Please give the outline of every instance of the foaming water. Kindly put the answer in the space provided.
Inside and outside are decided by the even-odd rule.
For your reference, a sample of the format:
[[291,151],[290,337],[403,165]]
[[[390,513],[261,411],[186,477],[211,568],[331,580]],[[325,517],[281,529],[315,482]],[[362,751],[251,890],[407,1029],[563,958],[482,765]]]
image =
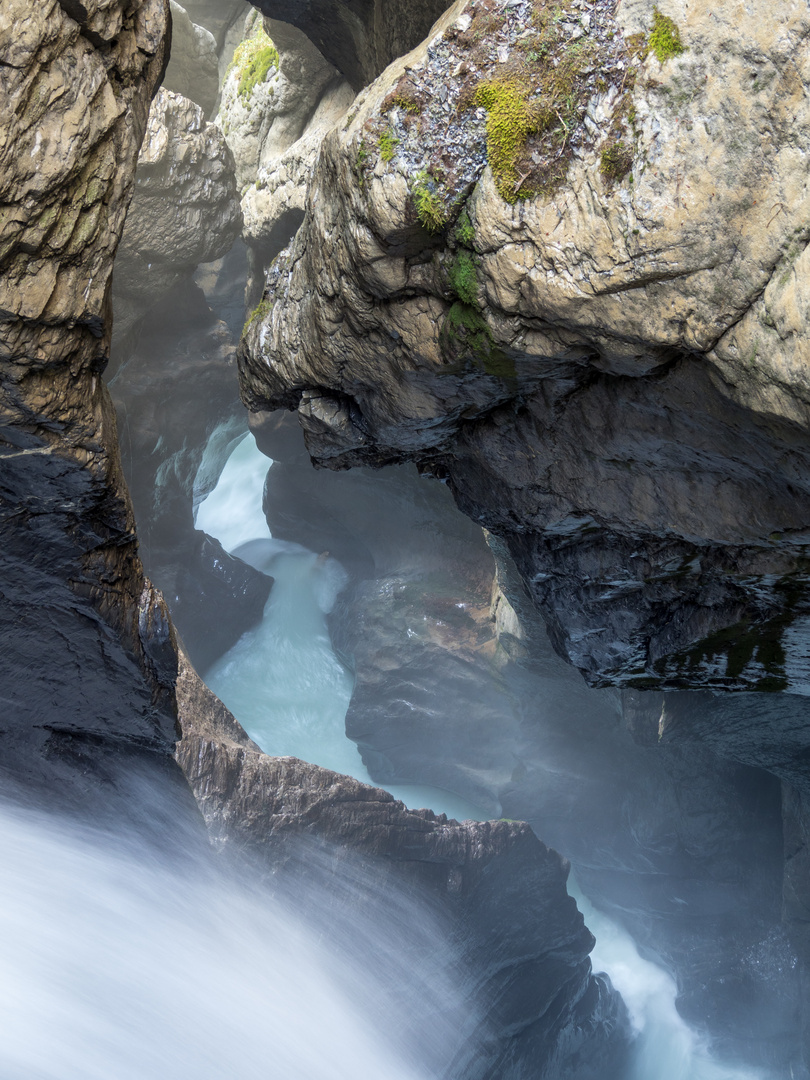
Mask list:
[[625,1080],[766,1080],[765,1073],[722,1063],[712,1056],[706,1043],[681,1018],[676,1007],[677,988],[675,982],[666,971],[641,957],[630,935],[616,923],[593,906],[581,892],[573,879],[569,879],[568,890],[575,899],[588,927],[596,938],[596,945],[591,955],[594,970],[607,972],[626,1004],[636,1036],[631,1066]]
[[[255,509],[261,506],[264,480],[269,462],[248,438],[231,457],[218,487],[201,507],[197,524],[221,540],[225,547],[276,579],[262,624],[248,634],[207,673],[205,679],[267,753],[295,755],[372,783],[354,746],[344,734],[344,717],[351,693],[351,679],[332,651],[325,617],[345,579],[340,565],[296,545],[271,540],[264,516]],[[607,972],[627,1004],[636,1037],[626,1080],[766,1080],[766,1074],[720,1063],[697,1034],[681,1019],[675,1006],[677,987],[667,972],[641,957],[630,936],[612,920],[593,907],[572,882],[568,885],[598,942],[592,956],[594,970]],[[459,818],[485,819],[481,809],[438,789],[414,785],[387,788],[410,806],[426,805]]]
[[[425,959],[442,953],[441,937],[424,912],[388,890],[369,918],[352,917],[351,901],[334,910],[335,889],[323,881],[321,891],[332,898],[332,908],[319,911],[311,885],[305,927],[283,899],[267,897],[222,877],[201,861],[171,869],[152,851],[132,843],[123,852],[104,834],[66,827],[55,820],[0,808],[0,1010],[3,1016],[0,1069],[3,1080],[213,1080],[283,1076],[292,1080],[346,1080],[350,1077],[385,1077],[389,1080],[424,1080],[438,1074],[454,1051],[453,1008],[459,998],[437,964]],[[366,901],[374,882],[341,882],[345,895],[355,887]],[[408,957],[398,961],[392,954],[391,941],[403,941]]]
[[[222,542],[224,548],[275,579],[262,622],[246,634],[204,674],[207,683],[262,749],[273,755],[291,755],[353,777],[365,783],[373,783],[354,743],[345,736],[345,719],[354,680],[334,654],[326,619],[348,577],[338,562],[324,553],[316,554],[296,544],[272,539],[261,508],[265,478],[271,463],[257,448],[251,435],[246,437],[232,453],[215,489],[198,508],[196,525]],[[395,785],[386,788],[410,807],[427,807],[460,819],[485,817],[478,807],[451,793],[424,785]]]

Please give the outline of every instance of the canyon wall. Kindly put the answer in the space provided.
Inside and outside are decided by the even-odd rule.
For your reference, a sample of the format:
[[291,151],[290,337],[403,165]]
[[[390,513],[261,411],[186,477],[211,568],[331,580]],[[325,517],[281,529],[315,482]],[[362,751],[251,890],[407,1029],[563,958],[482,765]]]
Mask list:
[[0,84],[0,107],[3,113],[0,308],[0,453],[2,460],[0,515],[3,646],[0,662],[4,772],[9,790],[70,805],[114,803],[114,777],[123,758],[135,769],[172,773],[171,753],[175,735],[174,683],[176,659],[167,609],[144,576],[138,553],[133,514],[120,469],[114,411],[101,375],[108,360],[111,330],[110,277],[132,187],[132,179],[152,93],[157,89],[166,59],[167,1],[26,4],[12,0],[0,14],[0,49],[4,58]]
[[[592,976],[588,954],[594,942],[564,887],[569,867],[523,824],[462,825],[405,808],[385,793],[295,760],[275,761],[258,752],[183,660],[179,682],[177,642],[164,600],[145,577],[118,449],[115,415],[102,377],[111,349],[111,270],[132,192],[135,163],[167,56],[169,4],[164,0],[53,1],[35,9],[14,0],[0,14],[3,113],[0,320],[1,427],[0,530],[2,649],[0,680],[3,797],[32,806],[82,812],[98,824],[114,812],[151,830],[162,850],[200,843],[204,815],[216,840],[257,850],[265,871],[279,871],[303,834],[315,838],[332,853],[336,881],[342,854],[360,848],[379,879],[397,864],[402,880],[425,885],[424,901],[441,907],[491,1024],[475,1060],[458,1066],[464,1077],[492,1068],[515,1077],[537,1074],[538,1057],[545,1075],[601,1076],[617,1068],[627,1039],[626,1015],[608,980]],[[129,227],[128,262],[120,268],[127,291],[150,302],[189,269],[197,259],[212,255],[238,218],[227,154],[195,105],[163,92],[156,100],[144,153],[139,207]],[[161,207],[166,186],[183,188],[184,204],[175,208],[175,238],[190,242],[167,251]],[[146,449],[159,426],[142,394],[128,438]],[[120,369],[128,374],[131,401],[156,372],[132,366],[138,350]],[[175,474],[187,500],[191,496],[193,465],[176,445]],[[188,147],[171,128],[177,119],[197,161],[189,176],[181,168]],[[284,860],[273,856],[276,838],[284,839]],[[211,357],[215,383],[223,357]],[[182,729],[179,764],[171,756]],[[524,914],[504,921],[504,907]],[[217,204],[223,219],[210,220]]]
[[803,149],[810,138],[808,15],[798,6],[785,14],[762,2],[746,8],[674,2],[665,19],[649,0],[585,9],[526,1],[507,5],[458,2],[438,23],[432,38],[389,67],[323,142],[303,223],[290,249],[273,267],[261,313],[248,330],[242,372],[244,396],[251,409],[297,408],[315,461],[331,467],[411,461],[448,480],[462,509],[504,540],[558,650],[598,686],[807,691],[807,489],[806,258],[808,195]]

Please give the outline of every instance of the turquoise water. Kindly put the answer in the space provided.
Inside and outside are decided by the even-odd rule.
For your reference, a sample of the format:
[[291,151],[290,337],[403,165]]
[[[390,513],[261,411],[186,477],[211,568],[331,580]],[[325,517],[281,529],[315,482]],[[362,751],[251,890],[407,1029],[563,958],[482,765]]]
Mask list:
[[[269,463],[248,436],[232,454],[218,485],[198,511],[197,526],[217,537],[225,547],[276,578],[261,625],[248,633],[204,675],[207,683],[234,713],[251,736],[267,753],[295,756],[372,783],[353,743],[345,737],[344,720],[353,682],[332,651],[326,617],[347,577],[338,563],[294,544],[272,540],[261,508],[263,486]],[[764,1074],[721,1064],[679,1016],[675,1007],[676,983],[665,971],[641,957],[630,936],[621,927],[590,904],[573,882],[570,889],[598,942],[592,956],[594,970],[607,972],[626,1002],[636,1036],[633,1058],[626,1080],[765,1080]],[[415,785],[388,788],[410,807],[425,806],[457,818],[485,819],[484,811],[443,790]]]
[[[237,554],[275,579],[261,624],[244,635],[234,647],[203,674],[206,681],[263,751],[276,756],[289,755],[349,775],[365,783],[373,783],[354,744],[345,736],[345,717],[352,691],[353,678],[334,655],[326,619],[348,577],[338,562],[291,543],[272,539],[261,507],[264,480],[271,463],[257,448],[249,434],[232,453],[215,489],[197,509],[196,526],[217,538],[229,552]],[[426,807],[460,820],[485,818],[481,809],[448,791],[421,785],[395,785],[386,789],[411,808]]]

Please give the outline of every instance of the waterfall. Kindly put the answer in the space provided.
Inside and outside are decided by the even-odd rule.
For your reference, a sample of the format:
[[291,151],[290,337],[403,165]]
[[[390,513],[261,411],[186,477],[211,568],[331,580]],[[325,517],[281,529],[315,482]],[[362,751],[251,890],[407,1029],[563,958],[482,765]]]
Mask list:
[[[0,1045],[0,1075],[5,1080],[249,1080],[266,1077],[312,1080],[383,1077],[387,1080],[429,1080],[443,1069],[462,1001],[445,973],[449,966],[441,934],[424,911],[388,885],[385,896],[374,896],[374,878],[327,878],[292,897],[270,896],[218,870],[204,849],[178,863],[140,842],[0,805],[0,1002],[4,1033]],[[149,794],[155,805],[164,797],[157,789]]]
[[[247,436],[232,454],[216,488],[199,508],[196,525],[215,536],[229,550],[276,578],[262,624],[250,631],[205,674],[207,683],[232,710],[254,740],[270,754],[293,754],[373,784],[353,744],[345,736],[343,721],[351,694],[351,679],[332,652],[325,616],[345,578],[339,564],[294,544],[272,540],[261,507],[264,481],[270,461],[258,451],[252,438]],[[677,987],[669,973],[641,957],[629,934],[587,900],[572,882],[570,889],[598,941],[592,956],[594,970],[607,972],[627,1004],[636,1036],[627,1080],[766,1080],[766,1074],[717,1061],[700,1037],[681,1019],[676,1008]],[[387,788],[410,806],[427,805],[452,816],[484,819],[484,812],[449,793],[421,785]]]

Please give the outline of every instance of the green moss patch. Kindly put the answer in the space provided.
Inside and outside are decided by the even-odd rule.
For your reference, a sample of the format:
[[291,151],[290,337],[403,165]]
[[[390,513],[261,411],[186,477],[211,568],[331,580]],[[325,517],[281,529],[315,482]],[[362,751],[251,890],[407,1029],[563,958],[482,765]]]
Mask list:
[[507,202],[516,202],[523,178],[518,175],[517,163],[530,134],[538,132],[547,120],[547,112],[530,100],[527,88],[520,80],[495,80],[479,85],[475,93],[474,103],[487,109],[488,160],[499,192]]
[[422,172],[417,177],[412,193],[417,216],[420,222],[429,232],[434,233],[441,231],[446,224],[448,219],[447,210],[439,192],[435,180],[426,172]]
[[679,29],[673,19],[663,14],[656,7],[653,14],[653,27],[648,39],[648,48],[661,64],[675,56],[682,54],[685,50],[681,41]]
[[599,171],[608,186],[612,186],[625,178],[632,169],[633,159],[633,152],[620,138],[609,142],[601,151]]
[[278,51],[260,22],[253,35],[238,46],[228,70],[228,74],[235,69],[240,73],[237,95],[244,101],[248,101],[255,87],[265,81],[269,72],[273,69],[277,70],[280,62]]
[[483,316],[477,307],[459,300],[449,309],[440,333],[440,343],[445,360],[457,371],[463,371],[465,363],[471,363],[491,376],[511,379],[517,377],[514,361],[495,345],[491,332]]
[[450,266],[448,275],[450,287],[460,300],[471,307],[477,304],[477,296],[478,290],[476,261],[474,255],[462,247],[456,254]]
[[379,147],[380,158],[387,163],[393,160],[399,141],[393,132],[389,129],[380,134]]
[[254,322],[261,322],[271,313],[273,306],[273,302],[268,295],[261,299],[259,303],[248,317],[243,326],[242,335],[244,337]]
[[457,243],[466,247],[472,248],[475,238],[475,230],[468,212],[465,209],[460,215],[457,222],[454,235]]

